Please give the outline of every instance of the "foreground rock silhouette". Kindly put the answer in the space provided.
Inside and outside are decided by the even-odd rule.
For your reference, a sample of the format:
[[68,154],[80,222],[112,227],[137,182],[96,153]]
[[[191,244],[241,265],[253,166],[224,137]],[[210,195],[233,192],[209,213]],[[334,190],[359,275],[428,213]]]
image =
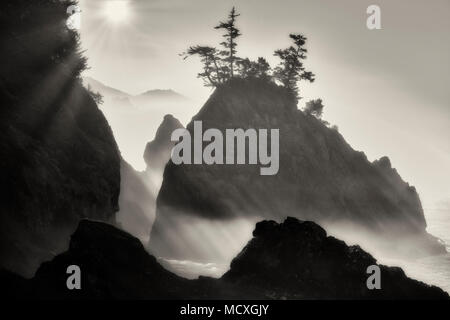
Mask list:
[[[179,277],[164,269],[153,256],[147,253],[138,239],[110,225],[86,220],[81,221],[78,228],[71,239],[69,250],[41,266],[32,280],[25,280],[6,271],[0,272],[0,278],[3,284],[3,292],[7,297],[49,299],[47,298],[66,299],[168,299],[172,298],[185,299],[371,299],[449,299],[448,294],[436,287],[408,278],[400,268],[381,266],[382,290],[368,290],[366,286],[366,266],[377,263],[374,258],[357,246],[348,246],[343,242],[327,235],[324,229],[312,222],[305,222],[292,218],[288,218],[281,225],[271,221],[263,221],[258,223],[253,233],[253,238],[231,264],[230,270],[220,279],[204,278],[189,280]],[[66,286],[66,268],[73,263],[81,268],[81,290],[68,290]]]

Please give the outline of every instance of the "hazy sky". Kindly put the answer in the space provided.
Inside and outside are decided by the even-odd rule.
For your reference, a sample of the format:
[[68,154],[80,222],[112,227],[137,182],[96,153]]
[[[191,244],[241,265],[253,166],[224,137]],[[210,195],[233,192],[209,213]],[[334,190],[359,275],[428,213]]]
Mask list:
[[[220,33],[212,28],[223,19],[234,4],[241,15],[237,23],[244,35],[238,39],[239,56],[254,58],[264,55],[274,66],[276,59],[272,56],[274,49],[286,47],[289,43],[287,35],[292,32],[301,32],[307,36],[309,55],[305,66],[316,74],[316,83],[301,86],[305,100],[318,97],[323,99],[325,106],[324,118],[331,123],[338,125],[340,132],[355,149],[364,151],[371,161],[386,154],[404,179],[417,187],[425,207],[432,207],[438,202],[450,198],[450,0],[421,1],[413,0],[368,1],[364,0],[274,1],[250,0],[235,1],[201,0],[128,0],[129,15],[119,24],[106,15],[105,3],[118,0],[82,0],[82,42],[91,67],[87,74],[113,87],[135,93],[157,88],[171,88],[199,102],[198,107],[185,111],[193,116],[211,92],[196,76],[200,65],[195,59],[184,61],[177,55],[193,44],[216,45],[221,39]],[[366,26],[366,8],[374,3],[381,7],[382,30],[368,30]]]

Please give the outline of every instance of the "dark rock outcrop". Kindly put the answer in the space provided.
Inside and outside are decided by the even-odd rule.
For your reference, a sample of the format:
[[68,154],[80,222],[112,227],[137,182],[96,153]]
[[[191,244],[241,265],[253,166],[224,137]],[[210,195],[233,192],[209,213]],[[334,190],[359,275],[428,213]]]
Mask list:
[[[265,221],[258,223],[254,231],[254,237],[233,261],[230,270],[220,279],[206,278],[202,277],[196,280],[183,279],[165,270],[154,257],[147,253],[139,240],[124,232],[104,223],[88,221],[81,221],[77,230],[72,237],[69,250],[50,261],[43,264],[32,280],[26,281],[8,272],[0,272],[3,293],[9,298],[66,299],[166,299],[170,298],[187,299],[386,299],[449,299],[448,294],[438,288],[407,278],[401,269],[381,266],[381,290],[369,290],[366,286],[366,267],[377,263],[373,257],[356,246],[348,247],[344,242],[327,236],[325,231],[313,222],[303,222],[289,217],[284,223],[278,224],[272,221]],[[69,265],[78,265],[81,270],[81,290],[68,290],[66,286],[67,275],[66,270]]]
[[[420,200],[415,188],[404,182],[386,157],[371,163],[363,153],[353,150],[337,130],[330,128],[322,121],[297,109],[295,98],[283,88],[271,83],[255,79],[250,80],[234,79],[218,88],[187,127],[193,137],[193,121],[202,120],[203,131],[209,128],[218,128],[223,134],[227,128],[241,128],[245,130],[251,128],[279,129],[280,138],[279,161],[279,173],[273,176],[260,176],[259,165],[176,165],[171,162],[166,166],[163,183],[157,199],[157,213],[150,240],[152,251],[159,256],[180,259],[195,259],[177,251],[177,243],[172,243],[169,238],[173,233],[182,238],[186,219],[223,221],[243,217],[255,217],[279,221],[290,214],[302,219],[315,221],[328,227],[350,226],[355,233],[363,234],[362,239],[371,238],[387,243],[386,248],[393,251],[405,251],[414,255],[426,255],[446,252],[445,248],[433,237],[426,232],[426,224]],[[185,237],[184,242],[194,245],[193,237]]]
[[[167,271],[157,262],[155,258],[147,253],[139,240],[129,234],[110,225],[85,220],[80,222],[78,229],[72,236],[70,246],[68,251],[58,256],[52,261],[43,264],[32,281],[34,293],[40,297],[53,298],[112,298],[121,299],[146,298],[150,299],[167,298],[181,298],[180,294],[184,292],[187,281]],[[82,273],[81,290],[68,291],[66,285],[67,274],[66,270],[69,265],[78,265]]]
[[381,289],[368,290],[366,283],[368,277],[367,268],[372,265],[378,265],[373,257],[358,246],[347,246],[345,242],[327,235],[325,230],[313,222],[303,221],[288,217],[284,222],[279,224],[273,221],[263,221],[258,223],[253,233],[254,237],[232,262],[229,270],[221,279],[239,286],[250,286],[275,299],[381,299],[411,299],[426,298],[437,299],[449,296],[440,289],[433,287],[407,277],[401,268],[379,265],[381,278]]
[[25,276],[32,276],[42,262],[67,249],[70,237],[82,217],[112,222],[117,209],[120,184],[120,163],[119,152],[108,123],[87,90],[82,86],[79,75],[87,63],[78,50],[78,35],[65,27],[67,16],[67,2],[19,0],[6,3],[1,13],[0,56],[2,63],[0,70],[0,151],[1,176],[0,185],[0,266]]

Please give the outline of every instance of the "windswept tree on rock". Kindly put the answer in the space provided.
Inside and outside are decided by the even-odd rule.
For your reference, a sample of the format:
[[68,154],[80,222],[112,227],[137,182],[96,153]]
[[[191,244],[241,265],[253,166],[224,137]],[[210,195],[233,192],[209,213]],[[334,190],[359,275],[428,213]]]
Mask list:
[[206,86],[217,87],[236,77],[243,78],[255,78],[262,79],[266,81],[274,81],[282,85],[293,93],[297,99],[300,99],[298,84],[301,80],[314,81],[314,75],[311,71],[306,71],[302,61],[306,58],[307,51],[305,47],[306,37],[300,34],[290,34],[289,36],[294,44],[285,49],[280,49],[275,51],[274,55],[281,59],[279,65],[273,70],[265,58],[259,57],[255,62],[248,58],[242,59],[237,56],[237,44],[236,39],[242,35],[240,31],[236,26],[236,20],[240,15],[233,6],[228,16],[228,19],[224,22],[220,22],[214,29],[224,30],[224,41],[220,42],[220,48],[200,45],[190,46],[187,51],[181,54],[185,59],[191,56],[199,56],[203,67],[202,71],[198,73],[198,77],[203,79]]
[[274,78],[278,81],[285,87],[294,92],[297,98],[300,99],[298,85],[301,80],[305,80],[310,82],[314,82],[314,75],[311,71],[306,71],[303,62],[306,58],[307,49],[305,47],[307,38],[300,34],[290,34],[289,36],[292,40],[294,44],[285,49],[279,49],[275,51],[274,55],[280,58],[281,60],[280,64],[274,69]]
[[240,60],[236,55],[237,52],[236,49],[237,44],[236,41],[237,38],[242,35],[240,31],[236,26],[236,18],[241,15],[236,12],[235,7],[233,7],[229,14],[227,22],[220,22],[214,29],[222,29],[226,31],[223,36],[226,40],[220,43],[224,49],[220,51],[220,55],[224,58],[222,60],[228,64],[229,74],[229,78],[233,78],[236,61]]
[[227,71],[222,62],[219,52],[216,48],[208,46],[203,46],[198,45],[189,47],[187,51],[181,55],[186,59],[190,56],[198,55],[203,66],[203,72],[198,73],[198,77],[203,79],[206,86],[216,87],[227,80]]
[[187,51],[181,54],[185,60],[186,59],[191,56],[199,56],[203,66],[203,71],[197,75],[204,80],[206,86],[216,87],[234,77],[237,62],[241,59],[237,57],[236,42],[236,38],[241,35],[240,31],[236,27],[236,19],[239,15],[233,6],[226,22],[221,22],[214,28],[226,30],[223,36],[225,40],[219,44],[224,48],[220,49],[210,46],[205,46],[197,45],[189,47]]

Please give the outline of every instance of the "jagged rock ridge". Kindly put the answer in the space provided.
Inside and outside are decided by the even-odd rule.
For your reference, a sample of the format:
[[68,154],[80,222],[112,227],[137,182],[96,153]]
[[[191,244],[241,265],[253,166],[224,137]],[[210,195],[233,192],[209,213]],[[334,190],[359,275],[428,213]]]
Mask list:
[[174,130],[181,128],[183,128],[183,126],[178,119],[169,114],[164,116],[163,122],[159,126],[153,141],[147,143],[144,153],[144,159],[147,165],[147,171],[159,171],[162,173],[166,164],[169,161],[172,149],[176,142],[171,141],[171,135]]

